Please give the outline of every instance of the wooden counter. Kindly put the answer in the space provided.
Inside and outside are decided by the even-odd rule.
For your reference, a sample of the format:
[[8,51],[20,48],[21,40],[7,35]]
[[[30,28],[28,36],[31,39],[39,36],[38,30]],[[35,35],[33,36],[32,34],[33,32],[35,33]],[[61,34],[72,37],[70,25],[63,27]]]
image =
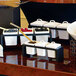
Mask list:
[[16,65],[3,63],[0,63],[0,74],[4,74],[10,76],[76,76],[76,74],[67,73],[55,71],[44,70],[42,69],[35,68],[24,66]]

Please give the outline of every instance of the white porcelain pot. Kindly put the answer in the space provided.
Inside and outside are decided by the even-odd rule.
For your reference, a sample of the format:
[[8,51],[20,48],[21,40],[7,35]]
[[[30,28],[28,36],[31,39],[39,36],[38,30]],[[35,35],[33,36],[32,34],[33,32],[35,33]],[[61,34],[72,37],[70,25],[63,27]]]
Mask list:
[[[30,41],[28,39],[23,36],[20,36],[20,41],[22,46],[26,41]],[[31,36],[27,36],[32,40],[33,37]]]
[[[36,50],[35,47],[30,47],[26,46],[26,53],[30,55],[35,55],[36,54]],[[35,44],[32,44],[28,42],[25,42],[25,44],[33,46],[35,46]]]
[[46,24],[43,25],[46,27],[56,28],[58,25],[62,24],[54,21],[56,20],[49,20],[51,21]]
[[62,21],[64,22],[56,27],[58,28],[67,29],[67,27],[71,24],[66,21]]
[[[5,45],[8,46],[12,46],[17,45],[17,36],[6,36],[4,37],[5,41]],[[16,32],[7,32],[3,31],[3,34],[6,35],[18,35],[18,31]],[[18,29],[14,29],[12,30],[16,30]],[[8,29],[11,30],[13,29]]]
[[48,23],[48,22],[41,19],[37,19],[37,20],[31,23],[30,24],[30,25],[35,26],[42,26],[47,23]]
[[[46,42],[48,42],[48,39],[49,35],[38,35],[36,37],[36,41],[42,41],[42,40]],[[35,31],[35,34],[44,34],[48,33],[49,34],[49,31]]]
[[[57,26],[61,24],[62,23],[55,22],[55,20],[50,20],[50,22],[46,24],[44,24],[44,27],[56,28]],[[58,37],[58,33],[57,30],[51,29],[52,38],[54,38]]]
[[52,38],[54,38],[58,37],[58,31],[53,29],[51,29]]
[[[69,39],[69,35],[67,31],[59,30],[58,31],[59,39],[63,39],[68,40]],[[65,20],[62,24],[57,26],[57,28],[66,29],[67,29],[67,27],[71,24],[66,21]]]
[[[49,48],[56,49],[62,45],[54,42],[52,42],[50,43],[45,47]],[[56,58],[56,51],[54,50],[48,50],[47,48],[48,57],[55,58]]]
[[76,21],[72,23],[68,26],[67,31],[73,38],[74,39],[76,40]]
[[[20,36],[20,38],[21,46],[23,44],[27,41],[30,41],[24,36]],[[29,35],[29,34],[33,34],[33,32],[22,32],[25,34]],[[31,35],[32,36],[28,36],[32,41],[33,37],[32,35]],[[21,34],[20,31],[19,34]]]
[[[37,55],[40,56],[46,56],[46,49],[36,48],[37,52]],[[35,46],[44,47],[47,45],[47,42],[42,41],[40,42],[35,44]]]

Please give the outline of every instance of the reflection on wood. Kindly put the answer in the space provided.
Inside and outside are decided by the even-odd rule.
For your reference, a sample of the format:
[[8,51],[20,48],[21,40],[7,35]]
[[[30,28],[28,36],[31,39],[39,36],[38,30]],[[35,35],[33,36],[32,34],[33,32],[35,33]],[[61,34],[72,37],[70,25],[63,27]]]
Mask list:
[[6,58],[6,63],[14,64],[18,64],[18,56],[16,55],[7,55]]

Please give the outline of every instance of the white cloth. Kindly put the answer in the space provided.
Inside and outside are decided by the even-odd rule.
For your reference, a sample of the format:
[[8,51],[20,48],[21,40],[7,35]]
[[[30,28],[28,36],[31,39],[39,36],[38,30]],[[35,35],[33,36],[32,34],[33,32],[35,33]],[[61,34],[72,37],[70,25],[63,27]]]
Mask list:
[[37,20],[31,23],[30,24],[30,25],[35,26],[42,26],[47,23],[48,23],[48,22],[41,19],[37,19]]

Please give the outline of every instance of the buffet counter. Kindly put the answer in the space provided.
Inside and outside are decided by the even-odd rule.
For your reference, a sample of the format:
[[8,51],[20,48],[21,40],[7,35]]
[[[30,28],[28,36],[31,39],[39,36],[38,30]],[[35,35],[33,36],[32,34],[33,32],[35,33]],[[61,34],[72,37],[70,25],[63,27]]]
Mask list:
[[75,74],[67,73],[55,71],[44,70],[42,69],[35,68],[24,66],[16,65],[3,63],[0,63],[0,74],[4,74],[10,76],[43,76],[41,75],[46,76],[51,76],[49,75],[56,76],[76,76]]

